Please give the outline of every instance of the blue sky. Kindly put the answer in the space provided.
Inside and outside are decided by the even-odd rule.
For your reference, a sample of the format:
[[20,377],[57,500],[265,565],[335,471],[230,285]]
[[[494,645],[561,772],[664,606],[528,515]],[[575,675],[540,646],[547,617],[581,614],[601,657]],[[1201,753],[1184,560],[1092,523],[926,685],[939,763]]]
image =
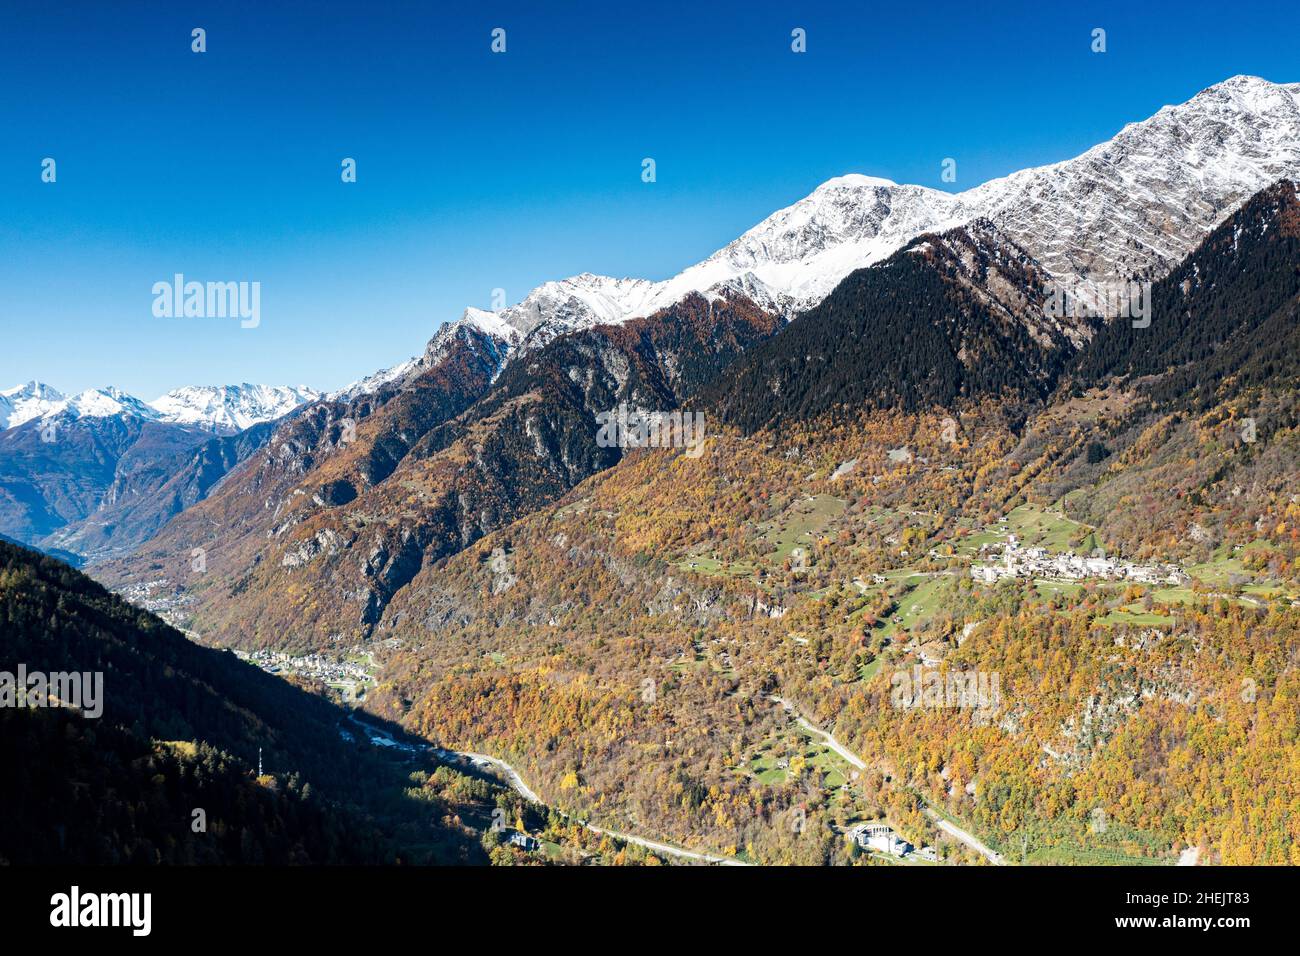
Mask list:
[[[1238,72],[1300,81],[1293,4],[825,3],[368,3],[254,3],[4,4],[0,24],[0,388],[36,377],[69,392],[112,383],[149,399],[176,385],[248,381],[333,388],[420,351],[437,326],[502,289],[513,303],[542,281],[583,271],[660,278],[674,274],[836,174],[858,172],[959,190],[1020,168],[1068,158],[1157,110]],[[155,319],[150,288],[178,271],[190,279],[260,281],[262,324],[250,330],[229,319]],[[340,182],[341,158],[357,159],[358,182]],[[492,28],[507,29],[507,53],[490,53]],[[1092,28],[1107,29],[1107,53],[1090,52]],[[958,160],[957,183],[939,181],[944,157]],[[807,54],[789,50],[793,27],[807,30]],[[207,53],[190,52],[193,27],[207,29]],[[641,159],[657,162],[658,182],[641,183]],[[44,157],[57,161],[57,183],[40,182]]]

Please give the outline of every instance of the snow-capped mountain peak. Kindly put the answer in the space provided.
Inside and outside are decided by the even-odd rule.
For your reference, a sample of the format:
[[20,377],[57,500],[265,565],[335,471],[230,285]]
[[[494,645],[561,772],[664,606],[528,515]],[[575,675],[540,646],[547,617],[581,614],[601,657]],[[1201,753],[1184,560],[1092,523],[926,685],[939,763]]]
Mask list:
[[461,318],[513,346],[522,335],[528,347],[542,344],[556,334],[596,325],[618,323],[669,307],[693,292],[716,295],[739,290],[764,307],[790,315],[816,304],[851,270],[884,258],[922,231],[956,225],[970,216],[958,199],[949,193],[917,186],[901,186],[880,177],[852,174],[826,181],[807,197],[773,214],[709,258],[663,281],[583,273],[537,286],[521,302],[494,312],[471,308]]
[[33,380],[24,384],[0,391],[0,429],[15,427],[29,420],[40,417],[53,406],[65,399],[64,395],[46,384]]
[[401,386],[427,369],[433,367],[459,341],[475,348],[485,348],[499,373],[509,352],[523,340],[524,334],[506,321],[500,313],[468,307],[460,320],[441,326],[429,342],[423,355],[412,357],[391,367],[380,370],[325,395],[331,401],[349,401],[374,392],[387,385]]
[[126,416],[154,420],[161,418],[160,413],[143,401],[115,387],[86,390],[54,406],[41,417],[44,419],[59,415],[75,418],[103,418]]
[[38,381],[0,391],[0,428],[13,428],[32,420],[57,418],[69,420],[127,417],[203,428],[222,433],[237,432],[258,423],[281,417],[300,405],[317,399],[320,395],[310,388],[243,384],[235,386],[189,386],[173,390],[150,404],[113,386],[86,390],[69,397]]
[[1235,76],[1203,91],[1184,103],[1164,107],[1150,118],[1124,126],[1116,136],[1071,160],[1018,172],[958,195],[964,204],[991,219],[1032,254],[1057,278],[1095,277],[1115,281],[1136,276],[1153,279],[1163,275],[1247,198],[1279,179],[1300,176],[1300,84],[1276,84],[1257,76]]
[[957,197],[942,191],[914,185],[900,185],[883,178],[852,174],[830,179],[801,200],[771,215],[709,258],[659,285],[650,305],[654,308],[667,307],[691,291],[708,292],[742,280],[758,295],[758,303],[789,315],[817,304],[851,271],[887,257],[922,232],[950,228],[974,216]]
[[522,337],[523,332],[510,324],[498,313],[473,307],[467,307],[462,317],[462,321],[473,325],[487,334],[492,335],[514,344]]
[[[711,256],[662,281],[583,274],[543,283],[514,305],[492,312],[472,308],[443,329],[475,328],[499,342],[503,352],[532,349],[565,332],[649,315],[697,292],[711,297],[740,293],[789,319],[818,303],[851,271],[882,261],[921,234],[946,230],[983,217],[1037,260],[1051,278],[1074,285],[1079,279],[1102,283],[1161,277],[1248,197],[1281,178],[1300,178],[1300,84],[1277,84],[1254,76],[1234,76],[1146,119],[1125,125],[1115,136],[1072,159],[1020,171],[956,194],[853,172],[828,180],[794,204],[776,211]],[[423,361],[415,359],[365,380],[394,381]]]
[[163,421],[227,431],[240,431],[256,424],[281,417],[300,405],[317,400],[321,394],[306,386],[273,386],[244,383],[239,385],[215,386],[187,386],[170,391],[149,404]]
[[[159,413],[141,400],[114,387],[89,389],[68,397],[47,386],[42,386],[38,397],[33,397],[19,403],[22,411],[10,415],[5,427],[15,427],[33,420],[99,418],[125,416],[155,420],[159,418]],[[11,389],[7,394],[16,393],[19,389]],[[23,390],[29,386],[19,386]]]
[[326,394],[325,398],[331,401],[346,401],[374,392],[386,384],[401,381],[411,376],[422,367],[420,357],[412,357],[389,367],[378,370],[364,377]]
[[566,279],[548,281],[534,289],[519,303],[494,313],[485,313],[481,310],[467,310],[466,319],[472,316],[477,325],[485,326],[484,315],[495,315],[502,324],[526,336],[543,324],[553,324],[565,330],[598,324],[622,321],[636,314],[645,314],[658,284],[645,279],[612,277],[583,273]]
[[586,274],[538,287],[518,305],[496,313],[524,333],[547,321],[566,327],[622,321],[670,306],[691,292],[712,293],[738,288],[764,306],[791,316],[818,303],[851,271],[882,260],[922,233],[944,230],[986,217],[1037,258],[1056,279],[1159,277],[1245,199],[1278,179],[1300,175],[1300,84],[1276,84],[1256,76],[1235,76],[1147,119],[1124,126],[1115,137],[1068,161],[1024,170],[956,194],[859,173],[826,180],[804,199],[776,212],[703,261],[666,280],[614,279]]

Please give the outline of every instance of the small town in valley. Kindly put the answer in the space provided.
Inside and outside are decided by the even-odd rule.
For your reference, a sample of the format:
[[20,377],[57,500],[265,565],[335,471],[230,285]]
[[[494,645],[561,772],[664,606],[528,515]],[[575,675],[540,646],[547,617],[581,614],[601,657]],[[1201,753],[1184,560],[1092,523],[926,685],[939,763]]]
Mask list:
[[342,692],[345,700],[354,701],[364,696],[367,687],[373,680],[370,670],[361,664],[350,660],[331,658],[320,654],[294,655],[262,649],[249,652],[234,648],[234,653],[241,659],[273,674],[293,674],[317,680]]
[[[970,570],[971,577],[985,583],[994,583],[1005,578],[1076,580],[1092,579],[1150,584],[1187,585],[1190,581],[1189,575],[1175,565],[1159,564],[1141,565],[1096,553],[1088,557],[1070,552],[1053,553],[1042,547],[1023,547],[1013,533],[1001,547],[1000,560],[973,564]],[[996,553],[999,545],[982,545],[980,555],[985,558]]]

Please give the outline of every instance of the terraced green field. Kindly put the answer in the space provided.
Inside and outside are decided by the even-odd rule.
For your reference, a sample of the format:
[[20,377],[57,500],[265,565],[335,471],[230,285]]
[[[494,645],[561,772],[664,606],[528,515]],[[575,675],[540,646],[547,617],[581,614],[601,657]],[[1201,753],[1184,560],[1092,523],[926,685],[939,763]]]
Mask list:
[[1099,545],[1090,527],[1065,517],[1060,511],[1040,508],[1033,505],[1022,505],[1010,511],[1004,522],[978,529],[961,538],[957,550],[960,555],[971,556],[979,553],[981,546],[992,546],[1004,544],[1010,534],[1015,534],[1023,547],[1044,547],[1054,552],[1071,551],[1078,553],[1090,553]]
[[1139,604],[1132,604],[1112,611],[1108,614],[1097,619],[1098,623],[1109,626],[1120,625],[1149,626],[1172,626],[1176,621],[1175,617],[1162,614],[1157,611],[1144,611]]
[[[826,792],[833,795],[849,782],[853,770],[843,759],[799,728],[792,728],[786,738],[768,740],[745,767],[757,783],[767,786],[779,786],[790,780],[796,773],[816,781]],[[778,765],[783,759],[789,763],[785,768]]]
[[1076,598],[1083,592],[1083,584],[1078,582],[1058,581],[1035,581],[1035,588],[1041,597],[1048,598],[1058,595],[1064,595],[1071,598]]
[[[1064,516],[1061,512],[1043,509],[1030,505],[1022,505],[1008,514],[1005,527],[1009,533],[1016,533],[1023,546],[1043,547],[1054,552],[1073,550],[1077,553],[1089,553],[1098,546],[1091,528]],[[1084,535],[1082,543],[1073,543],[1080,535]]]
[[901,632],[909,631],[942,608],[944,597],[954,585],[955,579],[953,575],[941,574],[929,576],[912,573],[903,580],[907,590],[897,598],[898,610],[885,621],[881,633],[891,637]]
[[878,656],[869,663],[864,665],[859,669],[860,679],[865,682],[871,680],[879,671],[883,664],[883,658]]
[[819,534],[823,533],[833,520],[843,514],[848,504],[846,500],[823,494],[799,500],[773,521],[760,526],[761,537],[774,548],[766,557],[773,564],[782,564],[796,547],[808,547]]
[[788,771],[777,766],[777,758],[770,756],[765,756],[753,760],[750,764],[750,768],[756,780],[763,785],[779,785],[785,783],[789,776]]
[[713,556],[695,555],[688,555],[675,562],[675,566],[683,571],[712,576],[751,577],[755,572],[755,567],[752,563],[742,562],[726,563]]

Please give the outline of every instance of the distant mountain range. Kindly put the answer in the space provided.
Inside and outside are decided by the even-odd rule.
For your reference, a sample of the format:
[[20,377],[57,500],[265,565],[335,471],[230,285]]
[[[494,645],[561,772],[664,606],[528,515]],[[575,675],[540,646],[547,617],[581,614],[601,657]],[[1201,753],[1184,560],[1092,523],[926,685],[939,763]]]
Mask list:
[[188,386],[176,389],[151,402],[145,402],[114,387],[87,390],[70,397],[41,382],[32,381],[0,392],[0,429],[17,427],[34,419],[46,420],[57,417],[66,420],[128,416],[146,420],[200,427],[221,434],[230,434],[282,416],[298,406],[320,398],[320,393],[304,386],[276,386],[244,384],[225,386]]
[[148,537],[171,517],[204,497],[226,472],[266,442],[272,423],[319,396],[306,387],[250,385],[180,388],[148,403],[115,388],[91,389],[68,398],[50,386],[35,381],[0,392],[0,413],[9,426],[0,432],[0,532],[75,562],[123,552]]

